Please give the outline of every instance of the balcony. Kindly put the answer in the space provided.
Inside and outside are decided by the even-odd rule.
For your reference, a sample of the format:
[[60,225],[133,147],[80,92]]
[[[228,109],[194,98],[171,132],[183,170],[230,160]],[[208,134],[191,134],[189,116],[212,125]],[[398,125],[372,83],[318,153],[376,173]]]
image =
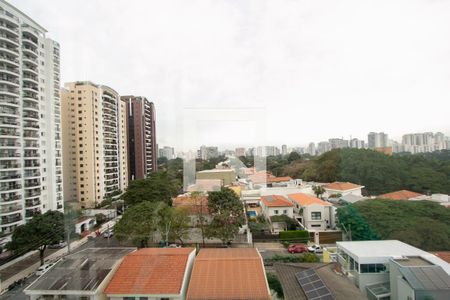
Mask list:
[[14,118],[12,118],[0,117],[0,126],[12,126],[17,127],[21,124]]
[[4,161],[0,162],[0,169],[18,169],[20,168],[20,164],[15,162],[7,161]]
[[16,67],[9,66],[5,64],[1,64],[0,67],[0,72],[1,72],[12,75],[13,76],[19,76],[19,69]]
[[22,185],[20,184],[16,184],[15,182],[12,182],[5,184],[6,183],[0,184],[0,191],[7,191],[18,190],[22,188]]
[[0,141],[0,147],[9,148],[19,148],[21,146],[20,142],[18,142],[10,140],[2,140],[4,141]]
[[18,213],[14,215],[2,216],[2,225],[15,223],[19,222],[23,219],[21,214],[19,213]]
[[23,125],[24,128],[33,128],[33,130],[36,130],[40,128],[39,123],[35,121],[25,121]]
[[25,184],[25,188],[37,187],[41,185],[40,180],[26,180],[24,186]]
[[13,47],[16,48],[19,46],[19,39],[13,35],[8,32],[9,33],[2,32],[1,28],[0,31],[0,42],[2,42],[8,44]]
[[7,43],[3,42],[0,42],[0,53],[7,54],[5,55],[10,55],[16,58],[17,57],[19,56],[18,49],[18,47],[16,47],[12,46]]
[[14,137],[16,136],[20,136],[20,132],[19,131],[15,129],[5,128],[0,128],[0,136],[10,136]]
[[21,156],[21,154],[20,153],[13,150],[14,151],[2,150],[0,152],[0,159],[3,158],[16,158]]
[[[0,23],[0,31],[2,32],[6,32],[13,36],[18,37],[19,35],[19,31],[17,25],[13,23],[6,22],[3,20],[1,20]],[[3,17],[6,15],[2,15]],[[0,18],[2,18],[1,16]]]
[[28,56],[30,55],[24,55],[22,59],[23,62],[27,64],[29,64],[34,67],[37,67],[38,65],[38,60],[34,57]]
[[23,135],[24,138],[28,138],[37,139],[39,138],[39,136],[38,132],[34,131],[26,130],[24,130]]
[[40,156],[39,152],[35,150],[25,150],[24,155],[24,157],[28,158],[30,157],[34,157],[36,158]]
[[18,96],[19,92],[20,91],[16,88],[13,88],[7,87],[3,85],[4,86],[0,86],[0,94],[14,96]]
[[1,194],[0,199],[1,202],[11,202],[21,200],[21,195],[20,195],[16,193],[9,193],[7,194]]
[[26,168],[35,168],[40,167],[40,164],[38,160],[26,160],[24,166]]
[[40,215],[41,213],[41,211],[39,210],[26,210],[25,214],[26,218],[31,218],[37,215]]
[[25,82],[29,82],[33,83],[38,84],[38,80],[37,76],[27,75],[24,74],[23,77],[23,81]]
[[32,170],[25,170],[24,174],[24,178],[29,178],[40,177],[41,174],[40,171]]
[[25,191],[25,198],[28,198],[37,197],[41,195],[41,193],[40,189],[36,190],[29,190]]
[[37,46],[38,41],[37,38],[34,38],[30,35],[25,34],[22,36],[22,40],[23,44],[26,44],[31,45],[31,48],[36,48]]
[[0,105],[5,106],[7,106],[18,107],[20,103],[18,99],[17,98],[4,96],[0,96]]
[[[0,52],[0,62],[10,65],[14,67],[18,67],[19,65],[19,60],[14,56],[13,56],[3,53]],[[36,64],[37,66],[37,63]]]
[[20,205],[4,205],[6,206],[1,206],[0,211],[3,214],[5,214],[17,212],[22,210],[24,208]]
[[38,199],[28,199],[30,200],[26,200],[25,205],[26,208],[28,208],[37,206],[41,204],[41,201]]
[[29,56],[37,58],[38,56],[38,52],[35,47],[26,46],[22,46],[22,52],[25,54],[29,55]]
[[13,107],[14,108],[8,107],[0,107],[0,114],[13,116],[16,117],[18,117],[16,116],[20,113],[18,113],[18,109]]
[[39,144],[35,142],[30,141],[26,141],[24,145],[24,148],[39,148]]
[[6,171],[2,171],[0,177],[0,181],[4,181],[11,180],[15,181],[21,178],[21,174],[19,173],[13,172],[15,171],[10,172]]
[[39,114],[37,112],[31,111],[25,111],[23,115],[24,118],[35,119],[39,120]]

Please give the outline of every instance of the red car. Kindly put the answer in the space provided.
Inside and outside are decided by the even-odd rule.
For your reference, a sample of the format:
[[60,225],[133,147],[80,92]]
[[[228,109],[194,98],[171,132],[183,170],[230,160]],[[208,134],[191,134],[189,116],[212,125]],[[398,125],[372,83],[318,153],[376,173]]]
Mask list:
[[306,245],[304,244],[293,244],[288,247],[288,252],[291,253],[299,253],[308,252],[308,249]]

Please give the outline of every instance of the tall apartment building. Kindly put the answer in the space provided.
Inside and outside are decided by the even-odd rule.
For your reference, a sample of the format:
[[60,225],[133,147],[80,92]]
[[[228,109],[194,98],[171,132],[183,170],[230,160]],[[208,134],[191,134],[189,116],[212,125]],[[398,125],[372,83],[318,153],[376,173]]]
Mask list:
[[318,143],[317,150],[318,154],[320,155],[331,150],[331,145],[330,143],[326,141],[323,141]]
[[440,132],[434,134],[431,132],[427,132],[423,133],[419,133],[407,134],[403,135],[402,140],[402,146],[404,151],[415,153],[428,152],[439,150],[448,149],[447,145],[445,141],[446,138],[444,134]]
[[330,141],[329,142],[332,150],[333,149],[348,148],[349,146],[349,141],[341,138],[332,138],[328,140]]
[[173,147],[165,146],[163,148],[159,149],[159,157],[164,157],[170,160],[175,158],[175,152]]
[[155,111],[154,104],[144,97],[126,96],[122,96],[121,98],[126,104],[128,135],[128,155],[129,159],[128,164],[128,179],[131,180],[145,178],[149,173],[157,170],[157,153],[156,134]]
[[61,95],[62,109],[64,173],[64,195],[65,201],[78,201],[81,208],[93,207],[107,197],[113,197],[128,186],[127,138],[126,121],[126,102],[121,100],[117,92],[109,87],[88,82],[74,82],[66,83]]
[[360,140],[356,138],[354,138],[350,140],[350,148],[354,148],[361,149],[365,148],[365,142],[364,140]]
[[389,146],[388,138],[388,134],[386,134],[382,132],[377,133],[375,132],[370,132],[368,135],[368,148],[370,149],[381,148],[385,148]]
[[218,147],[211,146],[207,146],[209,147],[202,145],[204,146],[201,146],[198,152],[198,157],[203,160],[207,160],[213,158],[219,157],[219,154]]
[[315,156],[316,154],[316,147],[314,142],[311,142],[306,149],[306,153],[310,154],[311,156]]
[[59,44],[45,36],[46,30],[21,11],[4,1],[0,0],[0,218],[0,233],[8,234],[17,226],[32,218],[34,215],[43,213],[48,210],[63,210],[61,150],[59,79],[60,67]]

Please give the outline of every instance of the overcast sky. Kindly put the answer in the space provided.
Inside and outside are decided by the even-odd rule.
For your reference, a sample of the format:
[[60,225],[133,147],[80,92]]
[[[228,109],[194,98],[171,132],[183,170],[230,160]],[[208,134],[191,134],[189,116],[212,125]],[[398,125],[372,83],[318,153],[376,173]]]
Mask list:
[[[171,145],[179,148],[186,135],[196,131],[193,144],[218,144],[230,146],[245,144],[302,145],[335,137],[356,137],[366,139],[369,131],[384,131],[396,139],[409,132],[436,131],[450,133],[450,1],[415,0],[363,1],[287,1],[273,0],[197,1],[41,0],[13,0],[9,1],[49,30],[47,35],[61,44],[61,81],[89,80],[110,86],[123,95],[130,94],[146,96],[155,103],[157,111],[157,138],[160,146]],[[249,116],[249,120],[242,119],[242,112]],[[222,116],[216,122],[211,116]],[[198,121],[188,123],[188,117]]]

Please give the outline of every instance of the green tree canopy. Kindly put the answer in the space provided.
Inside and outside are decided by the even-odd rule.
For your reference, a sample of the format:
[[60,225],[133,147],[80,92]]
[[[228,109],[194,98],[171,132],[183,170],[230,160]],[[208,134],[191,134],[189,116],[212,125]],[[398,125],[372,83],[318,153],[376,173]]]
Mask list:
[[18,226],[13,233],[11,242],[7,243],[7,248],[15,254],[19,255],[32,250],[39,250],[41,266],[44,264],[44,254],[47,246],[58,243],[64,239],[64,214],[58,211],[48,211],[41,215],[34,216],[28,223]]
[[179,180],[170,177],[167,171],[159,171],[150,174],[147,178],[138,180],[131,181],[126,191],[122,197],[126,204],[130,206],[143,202],[164,202],[171,205],[172,197],[176,196],[181,189],[181,185]]
[[206,231],[206,236],[212,238],[212,237],[219,238],[224,244],[232,241],[239,231],[239,227],[243,225],[245,221],[243,205],[236,193],[230,189],[226,188],[222,188],[220,191],[214,192],[210,192],[208,198],[208,208],[213,218]]

